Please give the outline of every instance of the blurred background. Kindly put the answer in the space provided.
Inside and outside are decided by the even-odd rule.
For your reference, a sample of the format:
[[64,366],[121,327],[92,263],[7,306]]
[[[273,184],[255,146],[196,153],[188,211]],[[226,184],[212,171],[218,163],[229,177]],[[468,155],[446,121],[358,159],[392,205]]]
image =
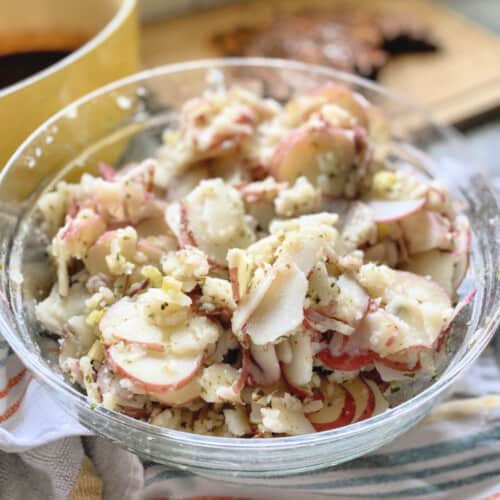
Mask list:
[[500,2],[496,0],[414,0],[410,1],[392,0],[295,0],[283,1],[179,0],[167,2],[160,0],[140,0],[141,36],[141,57],[146,67],[189,59],[222,55],[258,55],[293,58],[336,67],[369,77],[428,108],[443,122],[457,126],[467,137],[467,144],[477,162],[495,177],[496,187],[500,189],[499,141],[500,135]]

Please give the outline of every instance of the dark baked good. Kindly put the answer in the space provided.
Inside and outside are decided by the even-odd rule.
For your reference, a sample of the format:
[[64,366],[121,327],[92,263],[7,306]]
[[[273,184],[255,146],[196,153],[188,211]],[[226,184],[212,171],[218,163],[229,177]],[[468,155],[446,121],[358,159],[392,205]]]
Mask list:
[[408,52],[437,50],[438,44],[426,26],[414,20],[409,21],[391,16],[379,16],[356,13],[351,11],[342,11],[331,13],[309,11],[298,14],[277,16],[270,25],[262,28],[253,28],[242,26],[228,32],[217,34],[213,40],[218,51],[224,56],[257,56],[293,59],[332,67],[374,79],[393,54]]

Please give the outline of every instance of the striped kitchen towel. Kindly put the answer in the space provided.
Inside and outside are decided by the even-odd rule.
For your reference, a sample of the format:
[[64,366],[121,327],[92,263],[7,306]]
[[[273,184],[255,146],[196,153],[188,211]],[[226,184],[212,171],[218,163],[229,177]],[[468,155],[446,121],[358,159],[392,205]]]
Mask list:
[[462,500],[500,500],[500,370],[491,347],[455,386],[448,401],[440,405],[431,416],[403,436],[370,455],[330,469],[279,479],[255,480],[237,479],[231,484],[223,484],[182,471],[173,471],[151,463],[144,464],[144,487],[141,500],[175,499],[248,498],[254,500],[375,499],[420,500],[439,499]]
[[27,371],[19,360],[12,352],[6,341],[0,335],[0,450],[8,452],[20,452],[71,435],[83,435],[91,433],[74,420],[68,418],[65,412],[59,408],[38,383],[33,381],[31,374]]
[[253,500],[362,499],[419,499],[487,500],[500,499],[500,371],[491,348],[486,351],[480,359],[453,389],[448,401],[437,408],[430,417],[400,438],[372,454],[337,467],[282,479],[262,480],[237,479],[227,483],[150,463],[142,463],[138,457],[100,438],[74,436],[89,435],[88,431],[64,414],[9,350],[8,346],[0,338],[0,451],[0,500],[156,500],[164,499],[177,500],[249,499]]

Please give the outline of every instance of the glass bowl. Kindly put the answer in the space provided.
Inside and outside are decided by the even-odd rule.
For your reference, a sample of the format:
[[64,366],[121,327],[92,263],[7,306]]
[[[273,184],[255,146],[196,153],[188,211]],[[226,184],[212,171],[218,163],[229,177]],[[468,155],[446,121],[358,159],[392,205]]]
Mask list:
[[[87,427],[146,459],[226,480],[234,477],[273,478],[323,468],[358,457],[389,442],[421,420],[445,394],[447,388],[476,359],[492,337],[499,323],[500,284],[498,272],[500,231],[498,204],[488,182],[465,157],[457,133],[434,123],[428,114],[370,82],[332,70],[288,61],[255,59],[230,59],[184,63],[146,71],[99,89],[59,112],[31,135],[11,158],[0,177],[0,281],[0,329],[13,349],[38,380],[42,382],[66,411]],[[160,428],[99,407],[92,409],[84,395],[69,383],[58,370],[54,340],[41,335],[33,314],[33,305],[52,276],[33,208],[38,196],[62,178],[76,180],[85,171],[96,172],[97,161],[108,161],[118,166],[150,155],[159,144],[164,129],[175,124],[176,112],[186,99],[200,94],[207,85],[219,85],[223,76],[227,83],[236,82],[256,88],[268,96],[285,99],[333,80],[349,85],[385,110],[392,125],[391,156],[395,161],[412,164],[424,173],[443,180],[469,217],[473,233],[471,264],[468,275],[460,290],[460,296],[475,288],[477,292],[473,304],[460,313],[451,337],[449,362],[440,375],[410,399],[375,417],[343,428],[303,436],[267,439],[245,439],[209,437]]]

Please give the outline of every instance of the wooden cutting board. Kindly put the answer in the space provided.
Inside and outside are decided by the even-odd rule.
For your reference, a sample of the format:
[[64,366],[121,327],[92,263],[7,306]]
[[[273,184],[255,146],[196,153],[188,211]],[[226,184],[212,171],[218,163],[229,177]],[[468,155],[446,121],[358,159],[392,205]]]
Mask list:
[[382,71],[379,79],[380,83],[432,110],[437,118],[447,123],[459,123],[500,106],[500,38],[456,13],[428,0],[374,0],[361,2],[357,0],[291,0],[285,1],[251,0],[146,25],[142,33],[142,59],[146,68],[176,62],[218,56],[210,41],[213,35],[238,26],[260,26],[270,21],[276,12],[292,12],[306,8],[330,9],[340,7],[355,7],[359,9],[407,16],[427,23],[442,43],[442,49],[435,53],[403,55],[393,59]]

